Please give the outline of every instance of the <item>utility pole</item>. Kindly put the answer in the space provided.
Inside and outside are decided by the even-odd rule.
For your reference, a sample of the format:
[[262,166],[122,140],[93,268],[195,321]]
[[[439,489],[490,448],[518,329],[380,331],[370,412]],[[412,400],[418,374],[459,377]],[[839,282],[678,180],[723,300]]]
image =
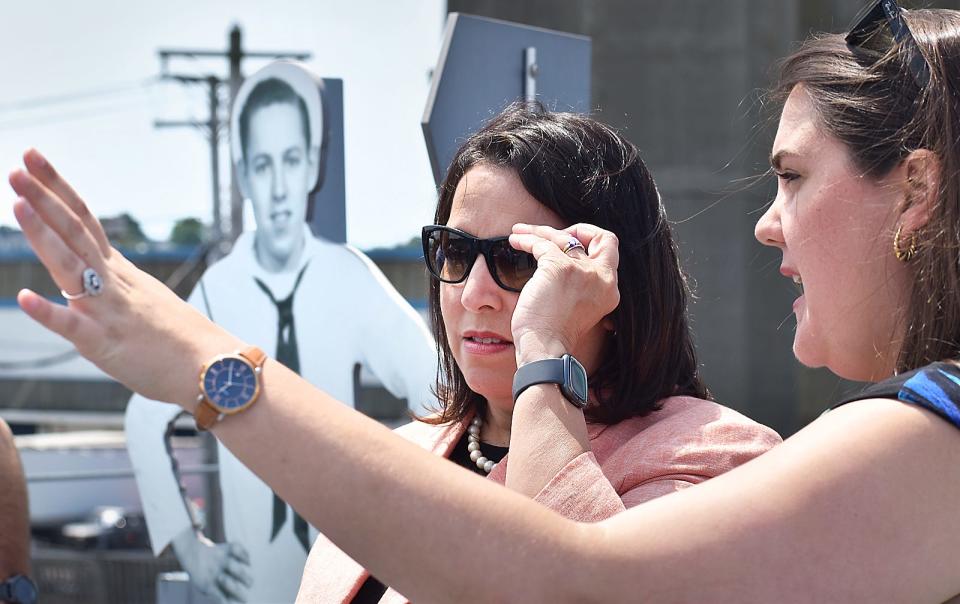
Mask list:
[[[241,63],[243,58],[242,43],[242,34],[239,27],[235,26],[231,30],[229,36],[229,82],[230,108],[232,113],[233,104],[243,79],[241,68]],[[235,170],[231,161],[231,184],[230,197],[231,219],[231,237],[234,241],[243,230],[243,202],[236,179],[233,175]]]
[[181,127],[190,127],[199,129],[205,133],[209,141],[212,172],[212,195],[213,205],[212,228],[212,238],[214,242],[220,242],[223,238],[220,198],[219,150],[222,126],[219,116],[219,90],[220,80],[213,75],[204,77],[196,76],[172,75],[164,74],[162,78],[175,80],[184,83],[207,83],[208,87],[209,117],[207,121],[191,120],[172,121],[164,120],[155,120],[154,125],[158,128]]
[[[228,47],[224,51],[197,49],[159,49],[158,54],[161,61],[161,78],[188,84],[206,83],[209,88],[210,119],[203,121],[155,121],[156,127],[196,127],[205,133],[211,148],[210,152],[213,189],[213,222],[214,250],[219,249],[219,243],[224,240],[232,243],[243,230],[243,203],[236,180],[235,169],[231,162],[230,226],[224,234],[220,207],[219,170],[219,147],[222,134],[228,130],[228,118],[220,118],[219,90],[222,85],[227,84],[229,93],[229,107],[231,111],[235,97],[243,81],[242,64],[244,59],[292,59],[302,61],[310,58],[310,52],[264,51],[244,51],[242,45],[242,33],[239,26],[234,25],[228,35]],[[229,74],[227,78],[210,75],[201,76],[168,73],[168,64],[171,58],[227,58],[229,65]]]

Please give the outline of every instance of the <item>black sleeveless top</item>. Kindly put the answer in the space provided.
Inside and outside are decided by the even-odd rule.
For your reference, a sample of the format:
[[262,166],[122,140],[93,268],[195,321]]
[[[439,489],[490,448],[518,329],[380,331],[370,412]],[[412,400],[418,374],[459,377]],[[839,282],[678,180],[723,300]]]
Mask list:
[[960,429],[960,367],[952,363],[937,362],[870,386],[858,393],[840,401],[832,409],[853,401],[873,398],[889,398],[920,406],[935,413]]

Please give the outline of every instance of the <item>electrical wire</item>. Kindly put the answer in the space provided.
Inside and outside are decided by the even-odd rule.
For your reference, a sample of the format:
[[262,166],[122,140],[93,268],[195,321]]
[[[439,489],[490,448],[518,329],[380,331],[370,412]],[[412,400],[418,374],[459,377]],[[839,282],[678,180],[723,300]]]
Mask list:
[[8,112],[31,110],[41,107],[75,102],[82,100],[114,95],[140,89],[146,89],[160,82],[159,76],[154,76],[142,80],[96,89],[63,94],[21,99],[0,104],[0,114]]
[[5,120],[0,120],[0,131],[7,131],[46,126],[51,124],[95,118],[117,113],[130,111],[143,108],[140,99],[130,99],[129,101],[102,106],[85,111],[81,110],[50,115],[32,120],[20,118],[12,118]]

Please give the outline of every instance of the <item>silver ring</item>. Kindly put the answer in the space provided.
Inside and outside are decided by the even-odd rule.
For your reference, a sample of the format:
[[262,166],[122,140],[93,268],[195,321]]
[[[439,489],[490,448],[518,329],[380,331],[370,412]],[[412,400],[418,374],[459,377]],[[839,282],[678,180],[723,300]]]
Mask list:
[[562,250],[564,254],[568,254],[572,250],[578,249],[582,250],[586,252],[584,245],[578,239],[574,237],[570,237],[566,245]]
[[103,283],[97,272],[92,268],[87,267],[82,274],[82,279],[83,291],[75,294],[73,294],[61,289],[60,293],[66,300],[71,301],[78,300],[90,296],[100,296],[103,290]]

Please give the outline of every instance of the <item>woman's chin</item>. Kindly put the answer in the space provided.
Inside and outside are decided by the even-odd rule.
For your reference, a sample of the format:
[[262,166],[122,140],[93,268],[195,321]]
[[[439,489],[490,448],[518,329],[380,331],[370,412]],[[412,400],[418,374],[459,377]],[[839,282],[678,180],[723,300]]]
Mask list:
[[802,328],[802,326],[798,326],[794,339],[792,351],[797,361],[809,368],[817,368],[825,366],[826,362],[815,343],[811,340]]
[[797,361],[806,367],[812,369],[825,368],[836,376],[846,380],[862,382],[872,382],[885,378],[892,370],[887,373],[883,367],[864,364],[862,358],[856,355],[849,354],[842,358],[837,358],[837,355],[830,356],[812,347],[802,345],[795,339],[793,351]]
[[513,406],[512,395],[512,375],[510,380],[505,380],[500,376],[494,376],[482,374],[465,374],[466,381],[469,388],[473,391],[486,399],[490,404],[500,408],[509,407],[503,410],[512,410]]

